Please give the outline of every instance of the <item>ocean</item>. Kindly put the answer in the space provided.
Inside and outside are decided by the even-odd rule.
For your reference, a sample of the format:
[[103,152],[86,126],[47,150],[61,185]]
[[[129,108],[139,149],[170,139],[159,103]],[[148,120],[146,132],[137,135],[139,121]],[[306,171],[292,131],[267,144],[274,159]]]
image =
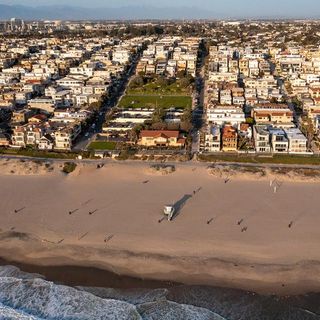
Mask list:
[[100,320],[104,319],[125,320],[133,319],[160,320],[212,320],[294,320],[303,319],[307,320],[320,319],[320,294],[312,294],[288,297],[264,296],[249,292],[239,290],[200,286],[192,286],[178,285],[167,288],[158,288],[152,289],[140,288],[120,289],[77,286],[73,287],[45,280],[43,275],[23,272],[15,266],[0,266],[0,319],[11,320],[19,319],[38,320],[42,319],[63,320]]

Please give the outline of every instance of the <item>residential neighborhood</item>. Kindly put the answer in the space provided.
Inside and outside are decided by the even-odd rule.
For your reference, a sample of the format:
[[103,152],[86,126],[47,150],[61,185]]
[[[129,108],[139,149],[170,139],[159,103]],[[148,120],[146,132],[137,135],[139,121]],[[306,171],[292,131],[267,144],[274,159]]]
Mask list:
[[[128,41],[119,41],[109,38],[102,39],[92,38],[82,41],[75,39],[60,40],[47,38],[40,41],[16,39],[5,41],[0,47],[5,56],[11,52],[14,57],[14,61],[10,63],[7,58],[3,58],[3,67],[0,74],[1,90],[0,101],[1,111],[6,120],[3,124],[3,138],[0,145],[13,148],[24,148],[28,146],[44,150],[60,150],[71,151],[76,145],[78,139],[87,134],[90,128],[94,128],[96,119],[107,99],[111,99],[116,95],[121,83],[128,76],[131,64],[143,46],[146,40],[141,38],[133,38]],[[16,53],[19,47],[24,54]]]
[[320,171],[320,0],[197,0],[0,0],[0,319],[113,320],[320,320],[320,222],[319,207]]
[[[61,22],[32,23],[17,19],[2,24],[2,34],[8,36],[0,43],[0,148],[16,150],[28,149],[50,152],[120,151],[129,149],[134,153],[146,153],[150,150],[172,153],[176,151],[190,156],[208,154],[272,154],[312,155],[319,153],[320,120],[320,48],[311,44],[301,45],[295,35],[299,34],[302,25],[298,22],[288,22],[281,27],[288,32],[288,40],[284,46],[279,32],[275,32],[274,25],[267,22],[251,22],[257,33],[248,33],[248,26],[240,22],[220,21],[213,26],[212,22],[203,23],[201,33],[189,30],[200,28],[199,24],[193,22],[180,25],[173,22],[127,25],[118,23],[112,24],[88,22],[71,23]],[[152,31],[146,36],[136,35],[147,26]],[[82,30],[86,36],[79,37],[72,35],[73,30]],[[243,42],[234,35],[235,29],[242,34]],[[310,28],[317,28],[316,22],[310,22]],[[104,27],[108,30],[105,35],[100,35]],[[30,38],[30,30],[38,36]],[[307,41],[302,33],[300,41]]]
[[[206,67],[204,115],[204,126],[201,131],[200,153],[225,152],[250,153],[265,154],[297,154],[310,155],[319,150],[318,136],[319,137],[317,105],[317,88],[320,84],[314,56],[320,53],[319,49],[313,48],[308,49],[297,46],[279,49],[275,43],[269,43],[269,46],[254,45],[248,46],[234,46],[220,45],[210,46],[208,60]],[[313,134],[313,144],[308,138],[311,130]]]

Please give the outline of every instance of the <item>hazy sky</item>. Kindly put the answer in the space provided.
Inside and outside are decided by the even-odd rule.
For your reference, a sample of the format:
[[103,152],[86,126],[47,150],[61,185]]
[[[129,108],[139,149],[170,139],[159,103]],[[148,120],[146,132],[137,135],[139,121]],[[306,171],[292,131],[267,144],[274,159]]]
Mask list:
[[110,6],[115,7],[133,5],[144,5],[162,7],[182,6],[195,7],[209,10],[218,16],[219,14],[236,16],[261,16],[290,17],[295,16],[300,17],[302,16],[307,17],[320,16],[320,0],[235,0],[89,0],[91,1],[85,0],[0,0],[0,4],[5,4],[40,5],[74,5],[84,7],[106,7]]

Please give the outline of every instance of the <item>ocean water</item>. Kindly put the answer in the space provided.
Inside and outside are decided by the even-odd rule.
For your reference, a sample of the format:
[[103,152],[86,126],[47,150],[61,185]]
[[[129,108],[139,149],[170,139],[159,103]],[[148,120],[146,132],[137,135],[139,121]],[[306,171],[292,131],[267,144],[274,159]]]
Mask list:
[[111,319],[120,320],[124,319],[181,320],[263,320],[271,320],[320,319],[320,294],[281,298],[274,296],[262,296],[252,293],[237,290],[200,286],[179,286],[166,289],[122,289],[83,287],[70,287],[47,281],[41,275],[22,272],[17,267],[5,266],[0,268],[0,319],[12,320],[21,319],[38,320],[42,319],[65,320],[87,320]]

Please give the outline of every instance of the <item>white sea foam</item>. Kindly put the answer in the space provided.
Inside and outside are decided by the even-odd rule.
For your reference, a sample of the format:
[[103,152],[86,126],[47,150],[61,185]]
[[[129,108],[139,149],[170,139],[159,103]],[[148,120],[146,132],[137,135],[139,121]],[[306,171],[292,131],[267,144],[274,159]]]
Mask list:
[[43,319],[33,316],[26,314],[25,313],[14,309],[3,305],[0,302],[0,320],[43,320]]
[[105,320],[199,320],[236,320],[241,319],[254,320],[258,319],[305,320],[319,320],[320,306],[319,308],[320,294],[292,297],[286,300],[271,296],[262,296],[237,290],[199,286],[179,286],[166,289],[114,289],[87,287],[80,287],[74,288],[55,284],[44,279],[38,275],[25,273],[14,267],[0,267],[0,320]]
[[165,300],[168,293],[168,289],[119,289],[107,288],[85,287],[77,287],[81,290],[86,291],[93,294],[98,297],[106,299],[112,299],[125,301],[131,304],[137,305],[140,304]]
[[18,268],[14,266],[0,266],[0,277],[14,277],[20,279],[31,279],[40,278],[44,279],[44,277],[43,276],[39,274],[27,273],[22,271]]
[[195,320],[193,319],[202,320],[225,320],[224,318],[207,309],[196,307],[189,305],[180,304],[169,301],[159,301],[161,302],[146,303],[138,306],[138,310],[143,319],[150,320],[150,319],[159,320],[169,320],[173,319],[178,320]]
[[86,292],[69,287],[59,285],[40,279],[19,279],[11,277],[2,277],[0,280],[0,302],[4,305],[13,309],[23,311],[33,316],[48,319],[57,319],[61,320],[68,319],[75,319],[88,320],[97,319],[123,320],[142,319],[137,311],[135,306],[122,301],[118,301],[109,299],[102,299]]
[[168,293],[168,289],[131,289],[125,290],[115,289],[84,287],[74,288],[56,284],[45,280],[39,275],[22,272],[17,268],[10,266],[5,267],[0,267],[0,319],[11,320],[21,319],[24,320],[40,320],[44,319],[61,320],[71,319],[84,320],[94,319],[123,320],[155,319],[160,320],[191,320],[195,319],[202,320],[220,320],[224,319],[206,309],[167,301],[166,297]]

